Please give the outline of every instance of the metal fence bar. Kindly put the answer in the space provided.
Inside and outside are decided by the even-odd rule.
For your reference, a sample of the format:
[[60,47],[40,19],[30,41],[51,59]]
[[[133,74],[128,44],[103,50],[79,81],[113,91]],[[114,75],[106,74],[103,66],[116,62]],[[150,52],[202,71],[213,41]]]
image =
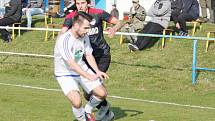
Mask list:
[[215,71],[215,69],[211,68],[204,68],[196,67],[197,71],[198,70],[211,71]]

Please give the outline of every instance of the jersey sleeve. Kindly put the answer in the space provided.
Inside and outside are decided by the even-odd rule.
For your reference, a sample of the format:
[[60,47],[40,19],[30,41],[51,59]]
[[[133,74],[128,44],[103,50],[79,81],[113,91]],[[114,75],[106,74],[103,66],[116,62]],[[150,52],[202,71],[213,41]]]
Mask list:
[[63,27],[71,28],[72,24],[72,19],[76,14],[78,12],[74,11],[72,12],[66,16],[64,22]]
[[73,61],[74,59],[73,44],[71,40],[70,41],[69,37],[60,37],[58,41],[58,48],[60,53],[63,58],[63,59],[67,61],[72,59]]
[[71,28],[72,24],[72,18],[65,18],[64,22],[63,27]]
[[88,35],[87,37],[86,35],[84,39],[84,43],[85,53],[83,54],[92,54],[93,49],[92,49]]

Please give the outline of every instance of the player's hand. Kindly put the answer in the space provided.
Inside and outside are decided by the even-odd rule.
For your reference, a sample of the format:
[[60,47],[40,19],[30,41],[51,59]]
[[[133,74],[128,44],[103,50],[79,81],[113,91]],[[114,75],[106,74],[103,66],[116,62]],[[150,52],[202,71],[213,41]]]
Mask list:
[[97,74],[99,78],[103,80],[104,79],[109,79],[109,76],[105,73],[101,71],[97,71],[96,74]]
[[181,28],[179,23],[177,21],[176,25],[177,29],[180,29]]
[[94,75],[88,74],[87,78],[91,81],[94,81],[98,79],[100,77],[96,74],[92,74]]
[[116,32],[113,28],[109,27],[107,28],[108,36],[109,38],[113,38],[113,36],[114,36]]

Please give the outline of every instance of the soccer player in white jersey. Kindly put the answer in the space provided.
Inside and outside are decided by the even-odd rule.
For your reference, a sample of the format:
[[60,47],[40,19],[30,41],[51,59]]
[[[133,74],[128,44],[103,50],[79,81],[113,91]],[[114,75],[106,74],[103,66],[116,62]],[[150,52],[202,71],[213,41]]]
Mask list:
[[[89,14],[82,12],[78,12],[72,20],[72,28],[57,39],[54,52],[55,74],[57,80],[60,86],[66,97],[68,98],[72,105],[72,109],[75,116],[78,121],[96,121],[92,115],[92,110],[102,101],[106,98],[107,94],[107,90],[103,85],[101,81],[105,79],[109,78],[107,74],[99,70],[97,66],[94,58],[92,54],[92,49],[87,33],[90,27],[90,23],[93,19]],[[90,99],[87,103],[84,108],[82,107],[81,100],[79,85],[87,92],[94,92]],[[88,67],[82,59],[84,55],[89,65],[94,69],[95,73]]]

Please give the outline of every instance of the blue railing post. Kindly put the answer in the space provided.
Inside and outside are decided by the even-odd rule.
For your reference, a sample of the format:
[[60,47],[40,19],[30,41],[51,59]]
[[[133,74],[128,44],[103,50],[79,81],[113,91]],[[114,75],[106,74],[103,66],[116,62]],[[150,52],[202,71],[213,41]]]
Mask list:
[[61,0],[60,3],[60,13],[61,13],[65,12],[63,10],[65,6],[64,5],[64,0]]
[[46,0],[44,1],[45,3],[45,11],[48,12],[49,6],[48,1],[50,0]]
[[195,85],[196,83],[196,65],[197,59],[196,61],[197,57],[196,58],[197,54],[197,42],[199,41],[195,40],[193,42],[193,58],[192,71],[192,84]]

